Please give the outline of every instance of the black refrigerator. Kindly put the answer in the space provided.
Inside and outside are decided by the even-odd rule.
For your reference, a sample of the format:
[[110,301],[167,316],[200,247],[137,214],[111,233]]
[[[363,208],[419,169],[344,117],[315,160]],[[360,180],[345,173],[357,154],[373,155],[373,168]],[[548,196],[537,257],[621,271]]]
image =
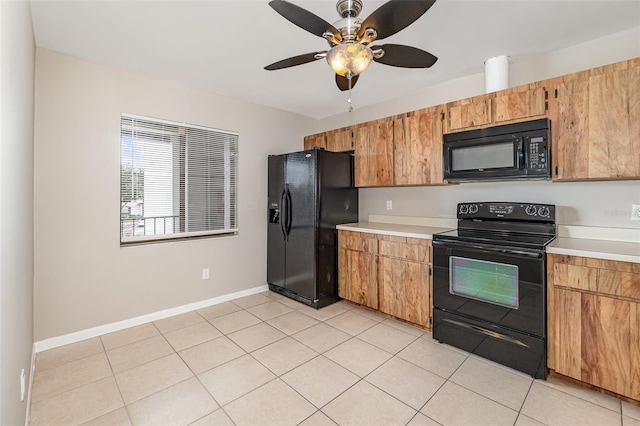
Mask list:
[[322,149],[316,149],[268,157],[268,231],[267,278],[269,289],[316,308],[322,307],[338,301],[338,244],[336,224],[358,222],[358,190],[354,187],[353,170],[353,158],[351,154],[330,152]]

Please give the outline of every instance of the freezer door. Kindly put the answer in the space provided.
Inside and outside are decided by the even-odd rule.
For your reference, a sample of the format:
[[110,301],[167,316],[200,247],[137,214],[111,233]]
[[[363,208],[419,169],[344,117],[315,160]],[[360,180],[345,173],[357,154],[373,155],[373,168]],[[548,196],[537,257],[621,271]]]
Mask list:
[[288,235],[286,241],[286,253],[285,257],[286,281],[285,287],[289,290],[312,301],[317,299],[316,270],[316,216],[317,198],[316,167],[317,151],[304,151],[288,154],[286,164],[286,174],[287,210],[286,218]]
[[268,283],[281,287],[285,287],[285,254],[286,250],[284,229],[283,206],[285,191],[285,171],[286,155],[268,156],[268,201],[267,205],[268,229],[267,268],[267,279]]

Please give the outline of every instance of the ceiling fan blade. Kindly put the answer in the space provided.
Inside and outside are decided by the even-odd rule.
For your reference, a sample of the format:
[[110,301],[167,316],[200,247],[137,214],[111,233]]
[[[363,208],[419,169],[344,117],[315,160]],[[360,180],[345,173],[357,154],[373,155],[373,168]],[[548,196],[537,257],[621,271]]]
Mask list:
[[292,3],[282,0],[273,0],[268,3],[272,8],[282,16],[294,24],[307,31],[317,36],[321,37],[326,32],[339,35],[340,32],[332,25],[316,15]]
[[266,66],[263,68],[270,71],[287,68],[311,62],[320,59],[315,56],[320,52],[315,52],[313,53],[309,53],[288,58],[274,63]]
[[426,12],[435,2],[435,0],[390,0],[377,9],[362,22],[358,35],[359,38],[363,36],[367,28],[374,28],[377,32],[377,41],[388,37],[402,30],[414,22]]
[[[338,74],[336,74],[336,83],[338,87],[341,91],[345,91],[349,90],[349,80],[345,77]],[[352,89],[355,85],[357,81],[359,76],[357,75],[351,77],[351,87]]]
[[374,61],[382,64],[399,67],[408,68],[429,68],[439,59],[430,53],[414,47],[394,44],[385,44],[387,45],[371,46],[371,50],[381,49],[384,51],[384,55],[380,58],[373,58]]

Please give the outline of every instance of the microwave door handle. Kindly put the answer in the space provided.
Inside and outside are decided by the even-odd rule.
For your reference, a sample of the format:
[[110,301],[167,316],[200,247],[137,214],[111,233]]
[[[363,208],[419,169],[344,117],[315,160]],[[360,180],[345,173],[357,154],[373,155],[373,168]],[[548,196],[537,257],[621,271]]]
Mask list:
[[524,168],[524,153],[522,149],[519,149],[516,154],[516,168],[519,170]]

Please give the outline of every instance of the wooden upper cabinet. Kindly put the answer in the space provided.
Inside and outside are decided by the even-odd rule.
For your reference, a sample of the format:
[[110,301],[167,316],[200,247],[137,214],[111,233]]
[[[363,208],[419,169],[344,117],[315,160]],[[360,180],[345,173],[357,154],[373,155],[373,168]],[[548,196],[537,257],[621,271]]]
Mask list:
[[443,183],[442,154],[443,114],[445,109],[441,106],[424,109],[396,116],[393,123],[394,139],[394,185],[415,185],[438,184]]
[[546,105],[548,94],[547,90],[543,86],[544,82],[540,82],[527,85],[520,86],[510,89],[503,90],[495,93],[494,104],[494,109],[495,117],[493,121],[496,125],[527,119],[539,118],[545,116],[547,111]]
[[532,83],[453,102],[447,104],[447,124],[446,133],[498,125],[544,117],[547,113],[548,81]]
[[617,179],[636,179],[640,177],[640,96],[640,58],[630,60],[573,74],[554,79],[549,103],[553,140],[552,144],[553,180]]
[[304,150],[307,150],[317,148],[326,148],[326,133],[319,133],[311,135],[304,137]]
[[394,156],[393,147],[393,119],[390,117],[357,125],[354,130],[355,138],[355,182],[357,187],[384,186],[390,186],[394,184],[393,160]]
[[351,127],[347,127],[326,132],[326,149],[329,151],[339,152],[352,151],[354,150],[354,142],[353,131]]
[[449,103],[446,105],[447,111],[447,131],[452,132],[490,125],[492,121],[492,99],[495,94],[491,93]]
[[306,150],[316,148],[323,148],[329,151],[337,152],[354,151],[354,144],[353,131],[351,127],[346,127],[338,129],[311,135],[304,137],[304,149]]

